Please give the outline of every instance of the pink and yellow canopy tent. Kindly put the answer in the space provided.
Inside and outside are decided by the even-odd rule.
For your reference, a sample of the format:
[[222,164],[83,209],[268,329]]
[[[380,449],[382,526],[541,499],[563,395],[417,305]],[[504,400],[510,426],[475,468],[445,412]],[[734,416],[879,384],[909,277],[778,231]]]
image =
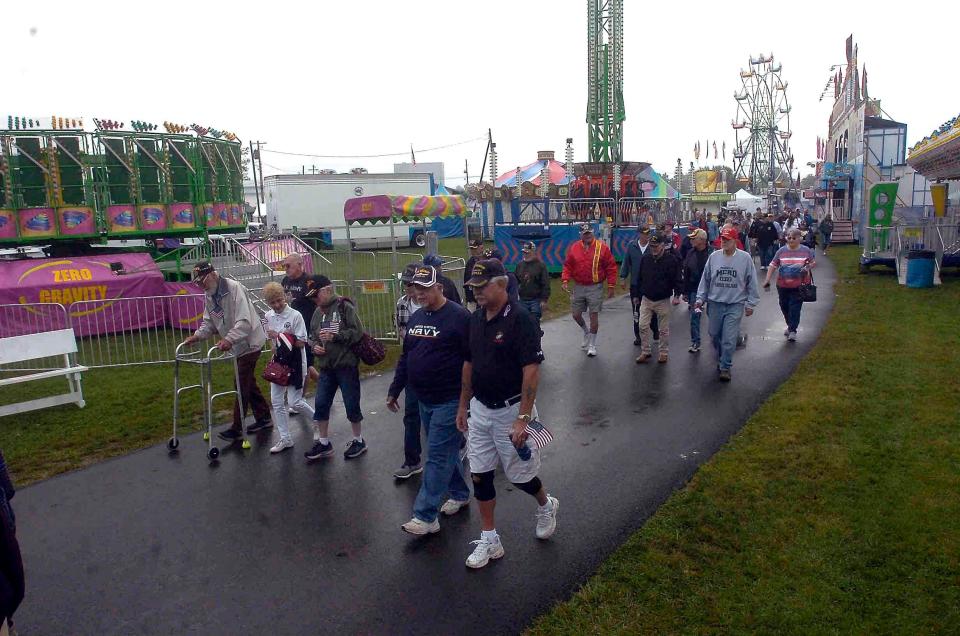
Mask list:
[[344,218],[346,222],[347,237],[350,241],[350,225],[355,224],[372,224],[380,222],[390,225],[391,235],[391,247],[393,254],[393,269],[397,270],[396,254],[397,248],[394,224],[398,222],[422,221],[426,230],[426,219],[457,217],[466,217],[470,212],[463,197],[447,195],[435,196],[374,195],[354,198],[347,200],[344,206]]

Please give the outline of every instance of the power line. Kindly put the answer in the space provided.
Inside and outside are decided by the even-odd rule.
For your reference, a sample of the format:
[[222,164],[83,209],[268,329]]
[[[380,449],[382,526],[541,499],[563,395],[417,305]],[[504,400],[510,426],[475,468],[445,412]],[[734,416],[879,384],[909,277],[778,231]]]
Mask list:
[[[361,155],[330,155],[303,153],[263,149],[263,152],[292,156],[332,159],[349,159],[372,158],[379,158],[409,156],[410,151]],[[429,152],[463,145],[486,139],[486,135],[462,141],[424,149],[413,149],[417,152]]]

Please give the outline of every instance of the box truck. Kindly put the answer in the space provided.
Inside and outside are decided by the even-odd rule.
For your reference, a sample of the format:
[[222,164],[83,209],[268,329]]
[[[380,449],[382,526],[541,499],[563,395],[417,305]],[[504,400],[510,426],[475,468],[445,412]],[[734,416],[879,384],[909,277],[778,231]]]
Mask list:
[[[390,174],[280,175],[264,177],[264,193],[266,204],[266,224],[271,232],[296,231],[303,235],[321,239],[329,245],[338,247],[347,246],[347,235],[343,213],[345,203],[349,198],[382,194],[391,195],[433,195],[435,187],[431,174]],[[353,247],[361,249],[387,248],[391,243],[391,229],[389,225],[380,224],[372,225],[351,225],[350,238]],[[420,222],[405,223],[397,222],[393,230],[400,246],[423,243],[424,224]]]

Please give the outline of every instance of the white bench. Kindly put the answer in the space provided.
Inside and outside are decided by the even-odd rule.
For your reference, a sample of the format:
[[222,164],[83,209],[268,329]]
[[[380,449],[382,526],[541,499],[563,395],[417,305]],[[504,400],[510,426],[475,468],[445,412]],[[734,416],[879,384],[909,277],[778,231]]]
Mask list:
[[81,373],[88,369],[73,363],[71,356],[77,352],[77,344],[72,328],[29,335],[0,338],[0,365],[63,355],[63,368],[10,377],[0,377],[0,387],[31,381],[63,376],[67,378],[69,389],[68,393],[10,404],[0,405],[0,417],[64,404],[75,403],[81,408],[85,406],[81,386]]

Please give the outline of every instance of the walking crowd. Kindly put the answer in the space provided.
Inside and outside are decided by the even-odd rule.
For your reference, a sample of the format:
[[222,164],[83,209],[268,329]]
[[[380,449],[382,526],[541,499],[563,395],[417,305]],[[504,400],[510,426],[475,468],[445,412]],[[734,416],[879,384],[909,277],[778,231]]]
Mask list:
[[[522,244],[522,261],[509,273],[500,254],[473,240],[464,275],[462,299],[455,283],[444,275],[440,258],[431,254],[398,274],[404,293],[396,300],[394,320],[403,348],[384,402],[389,411],[403,414],[403,461],[393,475],[398,481],[423,474],[410,519],[400,526],[405,532],[419,536],[441,531],[440,518],[456,514],[469,505],[471,486],[481,517],[480,536],[466,560],[467,567],[480,568],[504,555],[504,545],[496,529],[494,473],[498,465],[512,484],[536,500],[534,535],[547,540],[556,531],[559,502],[540,481],[540,450],[553,437],[539,421],[536,400],[543,355],[540,322],[550,295],[550,277],[533,241]],[[614,297],[618,276],[629,291],[638,364],[670,359],[671,315],[682,302],[689,313],[690,354],[700,353],[702,314],[706,311],[709,340],[716,352],[718,379],[730,382],[734,351],[742,339],[739,321],[757,306],[761,284],[751,251],[759,255],[765,290],[776,283],[788,341],[796,341],[804,292],[816,260],[807,238],[815,233],[797,211],[789,214],[782,223],[758,210],[756,217],[732,215],[716,220],[698,211],[683,237],[669,221],[658,227],[640,226],[618,266],[608,245],[596,237],[591,223],[580,224],[580,239],[570,246],[563,264],[561,286],[570,296],[571,315],[583,334],[581,347],[589,358],[598,356],[597,337],[604,300]],[[265,285],[261,295],[270,308],[261,321],[244,286],[220,276],[207,261],[196,265],[192,279],[206,291],[202,324],[185,342],[218,337],[217,347],[237,356],[239,404],[235,407],[232,425],[217,434],[227,442],[243,439],[245,410],[251,407],[255,420],[245,430],[249,434],[276,426],[279,436],[269,452],[279,454],[294,446],[288,418],[298,414],[312,419],[313,443],[303,456],[312,462],[335,454],[329,435],[331,406],[339,390],[352,433],[342,453],[348,461],[364,454],[368,447],[362,433],[360,351],[364,333],[354,301],[338,295],[332,281],[322,274],[306,275],[302,256],[293,252],[284,259],[285,278]],[[270,382],[270,403],[261,394],[255,373],[266,340],[273,352],[265,376]],[[317,383],[312,405],[304,397],[309,381]]]

